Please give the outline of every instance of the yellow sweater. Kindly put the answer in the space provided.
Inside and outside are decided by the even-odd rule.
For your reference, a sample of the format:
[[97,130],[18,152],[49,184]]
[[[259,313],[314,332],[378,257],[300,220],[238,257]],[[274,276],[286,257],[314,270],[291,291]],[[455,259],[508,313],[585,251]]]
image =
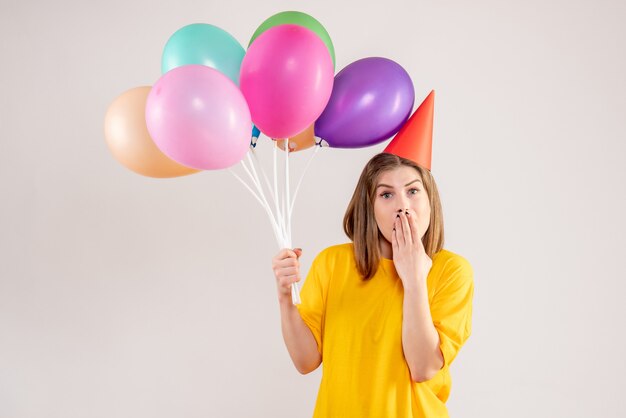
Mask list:
[[440,347],[444,357],[444,366],[431,380],[418,383],[411,380],[409,369],[403,354],[402,341],[403,285],[394,268],[393,260],[382,258],[376,275],[368,282],[362,281],[356,268],[352,242],[329,247],[319,253],[313,262],[301,291],[301,303],[298,307],[299,313],[315,337],[322,359],[322,377],[313,416],[326,418],[449,417],[445,403],[449,396],[451,385],[449,367],[461,347],[470,336],[473,292],[473,270],[468,261],[460,256],[444,249],[433,255],[433,263],[427,279],[428,296],[432,318],[441,340]]

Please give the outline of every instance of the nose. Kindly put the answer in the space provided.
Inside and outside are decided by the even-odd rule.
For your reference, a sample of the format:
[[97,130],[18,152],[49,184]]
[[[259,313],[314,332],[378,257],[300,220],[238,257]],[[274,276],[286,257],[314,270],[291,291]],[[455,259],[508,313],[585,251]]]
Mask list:
[[397,211],[399,213],[400,213],[409,209],[409,203],[406,197],[402,196],[397,203],[398,204]]

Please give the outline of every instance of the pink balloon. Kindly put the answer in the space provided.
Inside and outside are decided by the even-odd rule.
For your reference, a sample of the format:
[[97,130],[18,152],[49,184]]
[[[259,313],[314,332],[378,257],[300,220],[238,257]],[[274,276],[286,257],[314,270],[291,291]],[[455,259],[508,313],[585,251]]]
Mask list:
[[248,103],[254,124],[266,135],[273,138],[286,138],[294,136],[310,126],[322,113],[331,95],[333,83],[333,65],[331,57],[325,44],[313,31],[299,25],[283,24],[269,29],[256,38],[249,48],[242,62],[240,77],[240,88]]
[[173,69],[164,74],[154,85],[149,93],[146,105],[146,122],[148,130],[154,142],[161,151],[173,160],[188,167],[205,170],[223,169],[232,166],[241,160],[249,149],[252,124],[249,108],[240,90],[227,76],[212,68],[202,65],[185,65]]

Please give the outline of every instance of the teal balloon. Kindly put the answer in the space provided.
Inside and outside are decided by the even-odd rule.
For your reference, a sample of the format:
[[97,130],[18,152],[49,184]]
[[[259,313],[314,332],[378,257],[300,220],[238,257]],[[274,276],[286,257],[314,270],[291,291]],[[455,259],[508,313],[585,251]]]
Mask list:
[[246,51],[234,37],[222,29],[210,24],[197,23],[184,26],[173,34],[166,43],[162,56],[161,69],[163,74],[174,68],[190,64],[200,64],[216,69],[228,77],[238,86],[241,63]]

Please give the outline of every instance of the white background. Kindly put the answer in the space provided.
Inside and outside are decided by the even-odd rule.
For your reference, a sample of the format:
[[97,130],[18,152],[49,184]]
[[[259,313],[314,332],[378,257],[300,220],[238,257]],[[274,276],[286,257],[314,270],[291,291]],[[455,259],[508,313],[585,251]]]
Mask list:
[[[136,86],[151,85],[159,78],[162,47],[172,33],[188,23],[207,22],[231,32],[245,48],[258,24],[282,10],[302,10],[323,22],[335,45],[338,71],[360,57],[383,56],[399,62],[414,79],[417,106],[432,88],[436,90],[433,168],[445,209],[446,248],[469,259],[475,270],[473,333],[452,366],[453,387],[448,406],[452,417],[619,417],[626,407],[622,391],[625,372],[624,286],[625,213],[626,5],[623,1],[326,1],[161,1],[133,0],[39,2],[0,0],[0,418],[308,417],[312,414],[322,369],[302,377],[292,365],[282,339],[271,258],[278,249],[266,217],[252,197],[227,171],[207,172],[176,179],[150,179],[127,170],[112,157],[104,141],[103,122],[107,106],[121,93]],[[317,155],[302,186],[293,217],[294,245],[304,248],[303,271],[325,246],[348,241],[340,229],[343,214],[363,164],[387,143],[360,150],[322,149]],[[293,154],[294,178],[302,170],[309,152]],[[269,157],[270,143],[260,142],[261,158]]]

